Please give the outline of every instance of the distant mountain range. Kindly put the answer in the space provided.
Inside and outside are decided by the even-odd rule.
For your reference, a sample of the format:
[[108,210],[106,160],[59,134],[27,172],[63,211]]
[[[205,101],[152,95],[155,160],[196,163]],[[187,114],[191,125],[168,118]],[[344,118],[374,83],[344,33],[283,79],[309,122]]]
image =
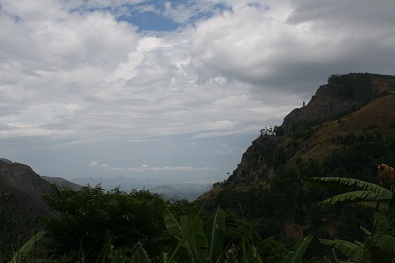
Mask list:
[[100,184],[104,189],[110,190],[119,187],[123,191],[129,192],[133,190],[140,189],[145,189],[155,193],[161,194],[165,198],[171,200],[177,200],[186,199],[190,201],[194,200],[203,193],[207,191],[211,188],[212,184],[184,183],[170,183],[166,184],[154,183],[150,183],[150,181],[140,180],[128,177],[121,176],[116,178],[107,178],[99,177],[101,178],[85,177],[76,178],[70,179],[75,183],[79,185],[84,185],[89,184],[93,186]]

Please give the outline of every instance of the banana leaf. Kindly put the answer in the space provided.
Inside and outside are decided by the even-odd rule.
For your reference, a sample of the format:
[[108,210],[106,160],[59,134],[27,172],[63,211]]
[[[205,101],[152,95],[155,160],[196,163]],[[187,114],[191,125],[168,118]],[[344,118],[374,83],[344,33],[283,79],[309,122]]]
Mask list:
[[314,177],[312,178],[307,178],[303,179],[303,182],[308,185],[316,185],[329,186],[338,187],[342,185],[350,187],[357,187],[363,190],[376,193],[377,195],[389,200],[393,198],[393,192],[383,187],[379,186],[375,184],[360,180],[351,178],[331,177]]
[[395,237],[388,235],[384,234],[382,235],[373,235],[373,238],[372,238],[374,241],[377,237],[377,239],[376,243],[387,247],[391,247],[392,249],[392,251],[395,247]]
[[223,241],[225,226],[225,215],[223,211],[223,210],[218,207],[215,213],[212,215],[208,224],[208,234],[209,262],[217,262],[218,259],[223,256]]
[[242,240],[242,250],[243,256],[242,254],[243,262],[244,263],[259,263],[260,261],[255,247],[248,241],[246,237],[243,237]]
[[200,217],[193,221],[190,215],[180,216],[180,225],[183,233],[183,237],[185,234],[187,237],[184,244],[186,247],[191,257],[197,262],[202,262],[207,260],[208,256],[208,242],[207,238],[204,233],[202,222]]
[[132,263],[150,263],[150,261],[148,257],[147,253],[144,249],[140,244],[138,244],[134,251],[132,258]]
[[[200,215],[203,210],[203,206],[202,206],[189,225],[187,229],[182,230],[182,235],[175,249],[171,252],[170,257],[167,257],[167,263],[169,263],[173,262],[176,256],[180,250],[182,246],[186,243],[189,236],[190,232],[194,230],[194,226],[197,220],[198,221],[200,219]],[[170,223],[173,220],[169,220]],[[179,225],[181,229],[181,225]],[[174,223],[175,222],[171,223],[174,224]]]
[[309,236],[302,238],[301,238],[297,241],[293,247],[293,251],[289,251],[287,254],[284,262],[289,263],[298,263],[302,262],[302,258],[307,249],[308,246],[311,241],[312,241],[313,237],[314,236],[310,235]]
[[169,210],[166,210],[165,213],[164,217],[165,225],[169,234],[173,236],[178,235],[176,234],[181,233],[181,228],[179,224]]
[[333,196],[320,202],[320,204],[335,204],[341,202],[349,202],[362,201],[359,203],[369,205],[374,205],[371,203],[364,203],[367,202],[376,202],[376,207],[378,203],[382,203],[389,202],[389,200],[381,196],[374,192],[368,191],[350,191],[352,192],[348,192],[341,194]]
[[38,241],[45,235],[46,231],[42,230],[43,231],[40,231],[36,234],[20,248],[18,252],[15,253],[11,262],[19,262],[23,256],[26,256],[32,249],[35,245],[37,241]]
[[365,248],[363,244],[361,245],[356,244],[349,241],[336,239],[335,240],[321,239],[320,240],[321,244],[332,247],[337,249],[342,253],[349,258],[354,261],[361,259],[364,253]]

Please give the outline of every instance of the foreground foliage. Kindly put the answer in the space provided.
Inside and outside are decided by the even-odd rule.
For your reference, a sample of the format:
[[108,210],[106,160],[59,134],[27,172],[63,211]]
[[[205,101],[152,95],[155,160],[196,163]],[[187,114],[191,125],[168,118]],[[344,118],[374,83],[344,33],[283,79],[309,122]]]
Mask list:
[[117,188],[107,192],[100,186],[93,187],[87,186],[78,191],[60,188],[53,185],[53,195],[44,197],[45,202],[54,210],[59,213],[59,217],[46,220],[46,228],[51,239],[50,248],[55,255],[73,255],[91,260],[95,259],[109,243],[118,248],[127,250],[136,243],[141,242],[150,254],[156,256],[160,255],[159,247],[163,239],[165,228],[163,220],[163,215],[168,203],[157,194],[153,194],[147,191],[133,191],[127,194]]
[[[65,255],[66,262],[146,262],[176,263],[185,262],[252,262],[279,262],[292,263],[307,262],[326,262],[318,258],[302,261],[304,255],[313,239],[312,235],[300,239],[286,255],[270,259],[273,249],[263,258],[259,252],[263,251],[273,244],[277,246],[274,239],[266,239],[265,249],[261,249],[262,240],[255,238],[253,232],[231,213],[218,208],[209,217],[201,205],[196,212],[196,205],[181,201],[178,205],[163,200],[160,196],[144,191],[123,192],[116,189],[106,192],[99,186],[94,187],[86,186],[81,191],[76,191],[54,187],[54,196],[46,198],[46,202],[59,213],[59,218],[50,219],[46,222],[48,235],[51,239],[52,248],[57,255]],[[362,263],[391,262],[395,257],[395,197],[392,191],[372,183],[352,178],[334,177],[315,177],[304,179],[304,185],[323,186],[327,188],[334,187],[338,189],[342,186],[346,191],[330,197],[319,203],[324,206],[332,206],[341,203],[355,203],[374,210],[371,227],[360,227],[364,235],[363,241],[338,238],[332,239],[321,237],[320,244],[334,249],[329,262],[357,262]],[[43,236],[44,232],[39,232],[14,255],[13,262],[26,262],[28,253],[36,242]]]
[[315,177],[304,181],[311,185],[338,186],[336,187],[345,186],[351,188],[351,191],[333,196],[321,202],[322,205],[333,205],[338,203],[351,202],[355,202],[361,205],[374,208],[375,209],[373,221],[373,226],[371,231],[361,227],[362,230],[365,234],[365,240],[364,242],[336,239],[332,240],[328,239],[321,239],[320,243],[338,250],[347,258],[347,262],[368,262],[366,263],[392,262],[395,257],[395,197],[392,191],[377,185],[363,181],[350,178],[324,177]]
[[[171,239],[160,260],[161,263],[194,262],[198,263],[208,262],[229,263],[233,262],[248,263],[258,263],[263,262],[251,240],[247,233],[244,234],[240,243],[225,244],[224,239],[224,232],[226,228],[225,219],[225,212],[219,208],[209,217],[205,232],[202,220],[202,209],[201,207],[195,216],[187,215],[181,216],[179,220],[176,220],[173,214],[168,210],[165,211],[164,220],[168,233]],[[144,263],[157,262],[158,260],[149,255],[140,242],[136,244],[129,254],[113,245],[111,240],[109,240],[97,257],[94,262],[104,262],[119,263],[123,262]],[[19,250],[13,257],[11,262],[19,263],[24,262],[43,262],[45,261],[34,261],[34,258],[29,257],[29,253],[46,232],[41,230],[24,245]],[[300,263],[312,236],[309,236],[296,243],[292,251],[288,252],[285,263]],[[67,258],[66,262],[92,262],[93,258],[89,259],[82,255],[77,258]],[[65,261],[46,261],[45,262],[63,262]]]
[[40,231],[36,234],[29,240],[16,252],[12,258],[11,262],[31,262],[32,260],[29,256],[30,252],[31,252],[38,241],[44,236],[46,232],[44,231]]
[[49,246],[55,258],[65,258],[69,262],[83,261],[88,262],[161,262],[165,263],[174,262],[262,262],[253,243],[250,227],[245,225],[242,220],[236,218],[233,213],[225,212],[219,208],[209,217],[202,207],[184,201],[173,203],[164,200],[159,195],[144,191],[134,191],[126,193],[119,190],[105,191],[99,186],[94,187],[86,186],[78,191],[53,186],[53,195],[44,197],[45,202],[54,210],[59,213],[59,217],[46,220],[47,235],[50,239]]

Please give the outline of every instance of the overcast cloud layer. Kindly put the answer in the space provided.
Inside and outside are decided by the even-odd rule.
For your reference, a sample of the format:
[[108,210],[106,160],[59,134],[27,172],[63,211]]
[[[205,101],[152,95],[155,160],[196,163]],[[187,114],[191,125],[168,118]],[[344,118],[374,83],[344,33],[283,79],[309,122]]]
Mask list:
[[308,101],[320,84],[324,84],[329,76],[334,73],[365,72],[395,75],[395,2],[391,0],[369,1],[365,0],[335,1],[314,0],[296,1],[217,1],[213,0],[179,1],[108,1],[102,0],[88,1],[4,0],[0,2],[0,147],[2,157],[31,164],[41,175],[71,177],[107,175],[162,176],[170,172],[181,176],[214,181],[226,178],[226,173],[235,168],[245,149],[265,125],[280,124],[288,112]]

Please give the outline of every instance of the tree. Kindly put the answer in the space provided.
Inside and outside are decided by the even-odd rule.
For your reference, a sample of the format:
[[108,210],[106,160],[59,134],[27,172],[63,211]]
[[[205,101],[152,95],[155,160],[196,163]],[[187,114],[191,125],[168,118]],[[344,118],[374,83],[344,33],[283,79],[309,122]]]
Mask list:
[[52,238],[52,249],[57,254],[71,255],[83,252],[86,259],[96,259],[106,245],[110,243],[117,248],[125,248],[141,242],[151,255],[160,255],[160,245],[165,229],[163,215],[168,203],[157,194],[153,194],[147,191],[134,191],[126,193],[116,188],[107,192],[100,186],[93,187],[87,186],[78,191],[60,188],[53,185],[53,195],[44,197],[44,201],[54,210],[60,214],[59,218],[47,219],[46,224],[48,236]]

